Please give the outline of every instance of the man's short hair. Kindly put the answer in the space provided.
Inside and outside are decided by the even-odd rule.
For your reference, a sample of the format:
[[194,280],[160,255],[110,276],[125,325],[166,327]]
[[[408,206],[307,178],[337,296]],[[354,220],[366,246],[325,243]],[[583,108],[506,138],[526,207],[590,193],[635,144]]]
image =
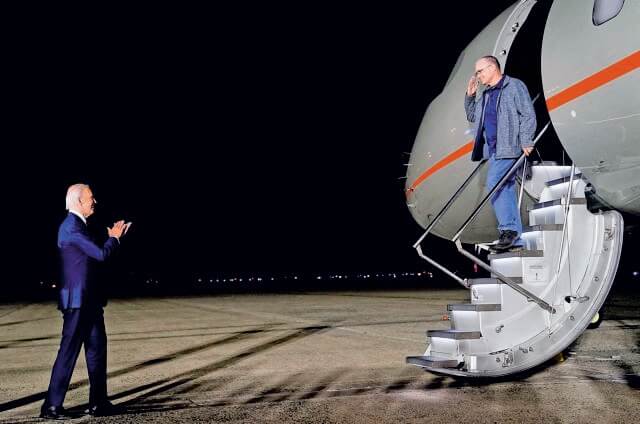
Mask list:
[[501,68],[500,64],[498,60],[495,56],[489,55],[479,58],[482,60],[485,60],[496,66],[498,70],[501,70]]
[[76,207],[79,203],[82,193],[85,188],[89,188],[88,184],[78,183],[79,184],[74,184],[69,187],[67,191],[66,198],[66,209],[69,210],[74,207]]

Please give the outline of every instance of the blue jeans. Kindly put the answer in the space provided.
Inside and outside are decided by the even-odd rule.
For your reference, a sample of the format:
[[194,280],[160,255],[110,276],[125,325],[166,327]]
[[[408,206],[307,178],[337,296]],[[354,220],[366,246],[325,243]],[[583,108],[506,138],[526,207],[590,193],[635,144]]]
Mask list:
[[[509,230],[517,232],[519,236],[522,232],[522,225],[517,203],[517,198],[515,188],[515,181],[516,173],[514,172],[499,190],[492,196],[491,201],[498,223],[498,230],[502,231]],[[491,154],[488,165],[489,167],[487,176],[486,187],[487,191],[491,190],[514,163],[517,159],[496,159],[495,154]],[[519,238],[515,245],[521,245]]]

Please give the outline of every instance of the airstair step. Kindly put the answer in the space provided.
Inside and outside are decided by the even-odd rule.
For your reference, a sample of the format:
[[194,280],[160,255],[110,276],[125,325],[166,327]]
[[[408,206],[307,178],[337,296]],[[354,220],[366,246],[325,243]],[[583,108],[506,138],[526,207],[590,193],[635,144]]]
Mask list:
[[562,231],[563,229],[563,224],[540,224],[538,225],[528,226],[524,226],[523,229],[523,233],[538,231]]
[[[504,284],[503,281],[497,278],[477,278],[475,279],[468,279],[468,285],[470,286],[475,285],[498,284]],[[507,277],[511,280],[518,284],[522,284],[522,277]]]
[[[556,185],[566,183],[564,182],[569,182],[571,178],[570,176],[566,176],[564,177],[558,178],[547,182],[545,183],[548,187]],[[576,180],[580,179],[582,177],[582,173],[577,173],[576,175],[575,173],[573,179]]]
[[473,311],[477,312],[492,311],[501,311],[501,304],[450,304],[446,306],[448,311]]
[[449,329],[451,330],[427,330],[427,337],[435,337],[448,339],[459,340],[478,339],[482,337],[481,331],[473,331],[455,330]]
[[[553,206],[557,206],[562,205],[564,204],[562,200],[563,199],[558,199],[554,200],[545,202],[541,202],[534,205],[533,206],[530,210],[535,210]],[[573,204],[586,204],[586,198],[579,198],[573,197],[575,198],[572,198],[570,203]]]
[[546,160],[548,161],[533,161],[532,163],[532,167],[545,166],[545,167],[550,166],[561,166],[555,161],[550,161]]
[[458,366],[460,362],[455,359],[444,358],[433,356],[410,356],[406,358],[406,363],[414,365],[431,367],[438,368],[454,368]]
[[513,251],[501,253],[497,253],[488,255],[488,259],[490,260],[507,258],[520,257],[543,257],[543,250],[519,250],[517,251]]

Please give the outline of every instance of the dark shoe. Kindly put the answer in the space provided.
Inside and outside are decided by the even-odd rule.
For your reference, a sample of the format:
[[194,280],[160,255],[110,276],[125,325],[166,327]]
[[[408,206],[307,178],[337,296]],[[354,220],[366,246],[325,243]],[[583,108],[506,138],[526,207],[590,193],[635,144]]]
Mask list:
[[508,250],[508,252],[517,252],[525,249],[523,245],[514,245],[506,250]]
[[88,409],[84,413],[89,415],[98,417],[115,415],[119,414],[123,412],[123,408],[113,405],[111,402],[107,402],[96,405],[90,405]]
[[41,409],[40,417],[47,419],[54,419],[61,420],[73,418],[67,414],[66,410],[61,406],[49,406],[43,405]]
[[499,232],[499,236],[498,240],[492,243],[488,246],[490,251],[495,253],[501,251],[501,243],[504,239],[504,235],[505,231],[500,230]]
[[514,243],[518,238],[518,233],[510,230],[506,230],[501,233],[500,238],[498,244],[494,247],[498,250],[502,250],[502,251],[510,249],[514,244]]

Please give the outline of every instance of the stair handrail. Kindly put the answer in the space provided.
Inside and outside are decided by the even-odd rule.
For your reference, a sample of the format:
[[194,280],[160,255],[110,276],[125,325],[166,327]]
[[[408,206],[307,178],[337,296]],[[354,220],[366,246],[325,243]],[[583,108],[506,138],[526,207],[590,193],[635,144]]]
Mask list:
[[413,248],[417,249],[422,242],[435,226],[439,221],[441,217],[445,214],[466,188],[473,178],[479,171],[487,161],[483,159],[480,162],[457,190],[449,199],[442,208],[436,216],[426,228],[424,232],[420,238],[414,243]]
[[[488,160],[482,159],[476,167],[463,183],[449,199],[436,216],[427,227],[419,239],[414,243],[413,247],[417,252],[419,256],[455,280],[466,288],[469,288],[468,281],[469,280],[460,278],[448,269],[423,253],[421,246],[422,242],[439,221],[441,217],[445,214],[466,188],[470,182]],[[534,145],[550,124],[547,123],[538,136],[534,140]],[[542,93],[538,93],[532,100],[532,104],[535,104]],[[518,208],[520,210],[520,198]],[[521,184],[524,185],[524,180]]]
[[[516,161],[488,193],[455,234],[452,240],[455,243],[459,253],[471,260],[479,266],[494,275],[514,290],[524,296],[530,301],[534,302],[544,309],[553,314],[556,312],[554,307],[531,292],[525,289],[512,280],[491,267],[491,266],[464,249],[460,240],[461,235],[470,223],[474,220],[490,198],[499,190],[524,161],[526,157],[523,151]],[[533,140],[534,146],[550,125],[550,122],[547,123]]]
[[[522,164],[526,157],[525,153],[521,153],[517,160],[494,186],[478,205],[467,219],[458,230],[451,241],[456,242],[467,227],[477,216],[481,210],[492,196],[501,188],[510,177],[519,167]],[[533,140],[533,144],[534,146],[550,125],[550,122],[547,123]]]
[[449,199],[436,216],[427,227],[421,237],[414,243],[413,247],[417,252],[419,256],[456,281],[464,287],[469,288],[467,280],[459,277],[447,268],[426,255],[422,250],[421,243],[435,226],[439,221],[441,217],[445,214],[466,188],[471,181],[480,170],[486,162],[486,160],[482,160],[475,168],[463,183]]

